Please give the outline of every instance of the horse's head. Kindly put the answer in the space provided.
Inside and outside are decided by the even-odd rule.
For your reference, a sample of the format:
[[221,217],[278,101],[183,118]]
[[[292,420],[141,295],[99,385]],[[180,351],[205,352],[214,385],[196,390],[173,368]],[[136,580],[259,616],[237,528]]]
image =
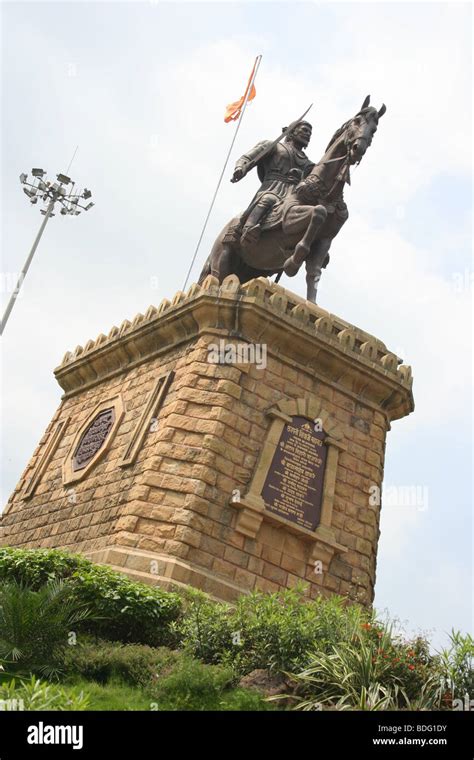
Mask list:
[[313,205],[320,203],[322,199],[332,199],[342,192],[344,183],[350,182],[349,166],[360,162],[372,140],[377,128],[379,120],[384,114],[386,110],[385,104],[379,110],[369,105],[371,96],[367,96],[357,114],[338,129],[328,144],[325,154],[319,163],[314,166],[309,174],[296,186],[294,193],[299,202],[304,205]]
[[379,110],[369,105],[371,96],[367,96],[359,112],[350,120],[343,125],[335,134],[328,145],[328,150],[339,137],[343,141],[349,164],[359,163],[371,143],[373,136],[376,132],[379,120],[386,111],[386,106],[383,104]]

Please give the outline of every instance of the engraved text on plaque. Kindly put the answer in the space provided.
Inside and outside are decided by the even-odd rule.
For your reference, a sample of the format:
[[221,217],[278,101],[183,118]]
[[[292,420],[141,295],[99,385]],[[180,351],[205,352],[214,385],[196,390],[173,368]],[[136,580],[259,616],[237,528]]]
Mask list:
[[294,416],[291,423],[285,424],[276,449],[261,493],[266,509],[306,529],[315,530],[320,520],[327,449],[323,442],[326,436],[325,432],[315,430],[312,422],[303,417]]
[[73,457],[72,470],[77,471],[83,469],[93,458],[103,445],[113,425],[115,417],[115,412],[113,407],[102,411],[96,416],[84,433],[78,445]]

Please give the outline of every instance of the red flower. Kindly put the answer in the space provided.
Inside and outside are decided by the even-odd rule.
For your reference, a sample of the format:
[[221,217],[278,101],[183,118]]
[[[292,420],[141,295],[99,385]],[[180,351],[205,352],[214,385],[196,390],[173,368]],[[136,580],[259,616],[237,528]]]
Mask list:
[[370,630],[371,628],[371,624],[369,623],[365,623],[360,626],[366,630]]
[[408,664],[408,669],[413,670],[415,669],[415,666],[411,664],[409,666]]

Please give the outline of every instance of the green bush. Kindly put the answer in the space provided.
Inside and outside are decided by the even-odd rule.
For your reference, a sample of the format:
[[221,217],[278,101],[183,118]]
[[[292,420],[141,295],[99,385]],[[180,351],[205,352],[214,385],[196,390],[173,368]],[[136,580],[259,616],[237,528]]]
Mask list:
[[151,709],[160,710],[185,711],[267,710],[271,708],[258,693],[245,689],[233,688],[235,674],[231,668],[214,665],[208,665],[185,656],[181,657],[170,673],[158,679],[148,690],[151,698]]
[[36,591],[50,579],[63,579],[69,591],[71,602],[80,607],[86,606],[91,611],[91,618],[78,626],[79,630],[87,631],[99,636],[118,641],[148,644],[154,646],[169,643],[172,637],[171,623],[179,617],[181,605],[179,596],[156,587],[133,581],[124,575],[104,566],[96,565],[83,557],[56,550],[33,550],[0,548],[0,579],[20,581]]
[[76,692],[58,685],[40,681],[32,675],[29,681],[24,681],[13,679],[9,682],[0,684],[0,701],[3,709],[10,710],[42,711],[47,710],[70,711],[83,711],[88,709],[89,702],[88,695],[81,691]]
[[296,709],[312,710],[318,705],[330,704],[338,709],[378,710],[383,709],[437,709],[441,708],[439,681],[436,671],[436,659],[429,654],[427,641],[419,636],[413,641],[404,641],[398,636],[394,636],[390,627],[377,622],[371,623],[365,622],[350,641],[342,641],[331,647],[330,651],[320,651],[316,649],[311,653],[308,667],[293,676],[299,698]]
[[458,631],[452,630],[450,636],[450,646],[441,650],[438,657],[439,667],[439,677],[446,705],[451,706],[453,699],[463,699],[465,694],[474,695],[474,638],[469,634],[463,635]]
[[[440,705],[439,672],[439,659],[430,654],[428,641],[421,636],[407,641],[392,632],[391,624],[378,622],[374,614],[339,597],[306,600],[303,587],[271,594],[254,593],[239,599],[234,607],[214,603],[201,593],[194,591],[188,593],[184,614],[178,625],[182,643],[186,651],[208,663],[231,665],[239,675],[261,668],[296,675],[295,688],[301,699],[298,709],[313,709],[316,703],[328,703],[342,709],[431,709]],[[460,680],[467,682],[468,647],[465,640],[450,656],[450,661]]]
[[102,684],[117,680],[133,686],[145,687],[157,678],[159,674],[172,668],[180,657],[180,653],[166,648],[153,648],[145,645],[129,644],[123,645],[106,641],[93,642],[89,641],[69,648],[66,659],[67,673],[74,675]]
[[245,674],[256,668],[296,672],[308,664],[308,653],[316,647],[322,651],[329,651],[330,647],[338,642],[350,640],[365,622],[371,619],[371,615],[358,606],[347,606],[342,598],[336,597],[308,602],[302,588],[268,594],[257,592],[239,598],[235,606],[214,603],[201,592],[189,592],[185,612],[178,626],[182,644],[190,654],[209,663],[232,664],[240,674]]
[[80,603],[87,604],[94,614],[102,618],[85,625],[86,630],[106,638],[127,643],[140,643],[156,646],[168,643],[173,639],[169,624],[179,616],[181,606],[179,595],[161,590],[156,587],[133,581],[123,575],[103,566],[96,566],[91,563],[89,568],[79,568],[69,580],[74,598]]
[[34,590],[37,590],[50,580],[70,578],[80,567],[86,568],[92,564],[82,556],[58,550],[35,549],[8,548],[0,548],[0,579],[15,580],[28,586]]
[[403,689],[404,698],[411,700],[421,693],[422,688],[426,685],[432,675],[436,673],[437,659],[430,654],[428,641],[420,635],[410,640],[405,640],[402,636],[394,634],[390,625],[375,621],[363,624],[365,637],[370,643],[374,664],[383,671],[387,676],[380,681],[384,685],[399,684]]
[[232,685],[234,677],[232,669],[218,666],[206,665],[194,659],[182,658],[170,674],[158,680],[150,692],[152,699],[156,701],[158,710],[203,710],[214,709],[223,691]]
[[91,641],[70,649],[67,660],[68,672],[68,683],[76,686],[78,679],[81,686],[86,687],[91,700],[91,709],[204,710],[263,710],[272,709],[258,693],[247,689],[233,688],[235,677],[233,669],[201,663],[182,652],[163,648],[153,648],[141,645],[119,645],[104,641],[96,643]]
[[37,673],[50,677],[56,676],[62,668],[70,630],[86,620],[89,613],[85,605],[78,606],[70,596],[69,590],[63,581],[51,580],[42,587],[35,591],[15,581],[9,581],[0,585],[0,661],[4,669],[10,672]]

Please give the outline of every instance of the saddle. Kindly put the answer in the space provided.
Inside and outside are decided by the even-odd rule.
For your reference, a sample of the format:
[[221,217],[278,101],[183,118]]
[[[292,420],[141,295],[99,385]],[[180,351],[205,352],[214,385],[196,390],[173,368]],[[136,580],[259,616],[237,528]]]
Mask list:
[[[292,207],[304,205],[296,197],[291,201],[287,199],[283,199],[276,203],[266,216],[262,219],[261,226],[262,232],[273,230],[281,227],[286,215]],[[317,203],[312,205],[321,205],[325,207],[328,214],[337,214],[344,211],[347,207],[343,201],[338,201],[331,203],[321,198]]]

